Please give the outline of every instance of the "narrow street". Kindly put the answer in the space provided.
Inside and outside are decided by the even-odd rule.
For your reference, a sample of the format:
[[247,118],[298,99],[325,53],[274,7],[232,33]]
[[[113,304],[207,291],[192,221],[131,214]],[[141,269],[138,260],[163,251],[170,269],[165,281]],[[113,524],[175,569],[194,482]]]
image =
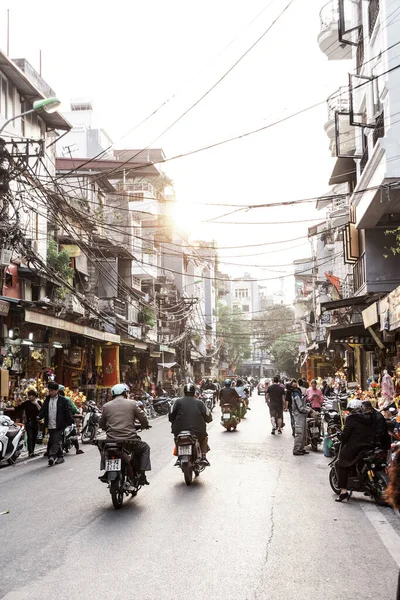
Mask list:
[[172,439],[165,416],[153,422],[153,429],[143,435],[151,444],[153,465],[151,485],[125,504],[121,511],[114,511],[107,488],[98,481],[98,449],[88,446],[82,456],[68,455],[65,464],[49,469],[43,457],[0,469],[0,511],[9,510],[9,514],[0,516],[1,543],[0,548],[0,598],[8,600],[41,600],[46,596],[61,600],[101,598],[155,600],[170,600],[187,596],[192,599],[291,600],[312,596],[313,600],[346,600],[356,598],[394,600],[397,574],[400,566],[400,519],[389,509],[376,508],[369,500],[359,497],[347,504],[336,504],[328,483],[327,460],[321,452],[303,457],[292,457],[292,440],[288,426],[282,436],[271,436],[264,398],[253,395],[251,411],[236,433],[226,433],[219,424],[219,408],[214,412],[215,420],[210,427],[211,466],[190,488],[185,485],[180,471],[173,468]]

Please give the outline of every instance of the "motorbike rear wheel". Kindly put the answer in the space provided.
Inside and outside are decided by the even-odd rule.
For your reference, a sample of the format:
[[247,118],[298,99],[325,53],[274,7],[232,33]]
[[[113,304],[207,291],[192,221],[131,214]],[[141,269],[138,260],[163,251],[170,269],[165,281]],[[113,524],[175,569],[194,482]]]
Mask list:
[[329,474],[329,481],[331,488],[337,496],[338,495],[340,494],[340,488],[338,487],[338,483],[336,471],[334,467],[332,467]]
[[191,464],[188,462],[182,464],[182,470],[183,472],[186,485],[191,485],[193,478],[193,470]]
[[318,451],[318,440],[313,438],[311,440],[311,447],[312,451]]
[[114,508],[118,509],[122,508],[124,495],[124,492],[122,488],[123,484],[119,478],[111,481],[110,487],[110,491]]

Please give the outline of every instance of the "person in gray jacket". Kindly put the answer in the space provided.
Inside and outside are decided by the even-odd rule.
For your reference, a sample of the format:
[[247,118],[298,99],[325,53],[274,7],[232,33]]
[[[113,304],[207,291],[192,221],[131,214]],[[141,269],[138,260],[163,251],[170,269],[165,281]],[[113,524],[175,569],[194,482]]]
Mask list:
[[[146,471],[151,471],[150,452],[150,446],[139,437],[136,430],[135,421],[139,421],[143,429],[148,429],[150,428],[146,414],[139,407],[136,402],[128,399],[127,396],[129,389],[126,384],[117,384],[111,390],[112,400],[104,405],[99,423],[100,428],[106,432],[107,440],[119,441],[124,440],[129,440],[132,444],[133,454],[139,458],[140,462],[140,482],[143,486],[149,484],[146,477]],[[99,478],[103,480],[104,475]]]
[[298,386],[292,385],[291,397],[292,399],[292,412],[295,424],[295,433],[293,455],[297,456],[302,455],[309,454],[305,449],[307,429],[307,416],[311,411],[311,409],[307,407],[306,401],[306,397],[302,394],[301,390]]

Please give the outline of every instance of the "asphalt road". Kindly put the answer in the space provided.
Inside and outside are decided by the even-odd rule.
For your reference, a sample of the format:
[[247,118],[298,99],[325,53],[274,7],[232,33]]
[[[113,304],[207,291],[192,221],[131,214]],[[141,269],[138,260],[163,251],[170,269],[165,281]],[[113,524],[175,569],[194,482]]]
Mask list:
[[289,426],[282,436],[271,436],[266,406],[262,397],[253,396],[251,411],[235,433],[226,433],[219,424],[219,408],[214,412],[215,420],[210,426],[211,466],[188,488],[179,469],[173,468],[172,437],[165,417],[154,421],[152,430],[142,434],[152,447],[153,470],[150,476],[151,484],[119,511],[114,510],[106,486],[97,480],[99,460],[96,447],[86,447],[84,456],[67,456],[65,464],[49,468],[45,459],[35,459],[0,469],[0,511],[9,510],[9,514],[0,515],[0,600],[41,600],[54,597],[58,600],[94,599],[121,600],[176,600],[183,597],[192,600],[297,600],[310,597],[314,600],[394,600],[400,561],[400,519],[388,508],[379,509],[361,495],[345,504],[336,504],[328,483],[327,460],[321,452],[303,457],[293,457]]

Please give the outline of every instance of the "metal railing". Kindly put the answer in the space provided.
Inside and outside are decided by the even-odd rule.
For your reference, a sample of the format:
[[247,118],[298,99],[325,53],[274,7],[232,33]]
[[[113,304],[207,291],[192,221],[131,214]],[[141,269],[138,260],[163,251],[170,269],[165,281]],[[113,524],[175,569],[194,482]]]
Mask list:
[[356,293],[365,285],[366,281],[365,255],[365,253],[363,253],[354,265],[353,270],[354,292]]
[[319,14],[320,18],[321,30],[322,31],[330,27],[334,23],[338,21],[339,17],[338,0],[330,0],[327,4],[323,6]]
[[369,0],[368,5],[368,13],[369,31],[369,35],[371,36],[373,32],[378,16],[380,9],[380,0]]
[[376,123],[375,128],[373,132],[373,145],[375,146],[379,138],[380,138],[384,137],[385,133],[384,120],[384,112],[382,111],[380,115],[376,118]]
[[328,120],[334,120],[336,111],[348,111],[350,106],[349,95],[349,90],[348,86],[342,86],[332,94],[328,97],[327,101],[328,109]]
[[[156,199],[157,195],[155,188],[149,183],[147,182],[137,182],[139,183],[134,183],[124,184],[124,187],[125,191],[132,192],[146,192]],[[148,199],[148,196],[145,196],[144,199]]]
[[352,297],[354,294],[354,287],[353,274],[347,274],[345,278],[343,280],[341,284],[341,293],[343,298],[346,299]]
[[356,71],[358,75],[361,71],[364,63],[365,54],[365,50],[363,32],[363,28],[364,27],[360,26],[359,31],[359,35],[357,47],[356,52]]

